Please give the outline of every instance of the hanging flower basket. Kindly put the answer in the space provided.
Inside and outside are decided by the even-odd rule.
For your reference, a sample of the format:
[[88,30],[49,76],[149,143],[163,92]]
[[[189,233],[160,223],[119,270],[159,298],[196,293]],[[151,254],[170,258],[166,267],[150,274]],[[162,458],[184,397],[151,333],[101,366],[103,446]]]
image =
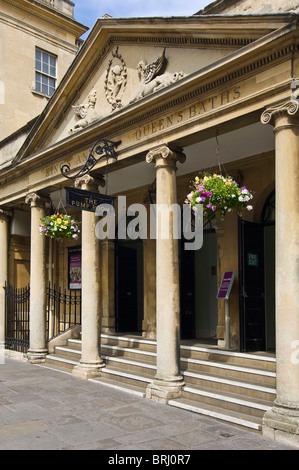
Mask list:
[[65,215],[57,213],[53,215],[47,216],[41,220],[41,224],[39,226],[39,230],[41,235],[43,234],[51,238],[60,239],[78,239],[80,231],[79,228],[79,222],[72,219],[69,215]]
[[239,211],[244,208],[248,210],[252,210],[252,206],[247,203],[253,198],[253,194],[245,186],[239,187],[232,177],[214,174],[212,175],[207,174],[201,178],[196,176],[190,193],[188,194],[185,202],[189,204],[195,213],[199,204],[203,204],[203,212],[204,218],[208,219],[217,214],[221,215],[223,217],[226,213],[235,209]]

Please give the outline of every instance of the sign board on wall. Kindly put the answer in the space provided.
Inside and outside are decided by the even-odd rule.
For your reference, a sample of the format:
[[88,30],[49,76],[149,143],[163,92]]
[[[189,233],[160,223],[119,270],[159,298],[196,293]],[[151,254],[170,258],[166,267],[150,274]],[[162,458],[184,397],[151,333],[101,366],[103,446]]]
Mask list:
[[68,250],[68,277],[69,289],[81,289],[81,264],[82,258],[81,247],[69,247]]
[[232,286],[234,281],[235,275],[235,271],[230,271],[224,273],[222,280],[217,296],[218,299],[223,299],[227,300],[229,297]]

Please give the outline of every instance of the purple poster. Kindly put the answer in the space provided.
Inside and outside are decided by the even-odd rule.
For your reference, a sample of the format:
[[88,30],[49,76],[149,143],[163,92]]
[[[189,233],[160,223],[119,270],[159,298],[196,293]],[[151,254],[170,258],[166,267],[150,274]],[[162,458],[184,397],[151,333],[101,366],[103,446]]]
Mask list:
[[69,248],[69,289],[81,289],[81,248]]
[[218,292],[217,298],[220,299],[228,299],[229,297],[235,276],[235,271],[224,272],[223,278]]

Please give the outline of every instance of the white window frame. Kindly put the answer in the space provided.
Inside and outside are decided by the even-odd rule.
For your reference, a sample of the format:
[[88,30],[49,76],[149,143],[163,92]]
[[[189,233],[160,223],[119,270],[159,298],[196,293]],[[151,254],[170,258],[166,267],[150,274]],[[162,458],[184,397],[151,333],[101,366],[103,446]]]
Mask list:
[[35,54],[35,91],[42,94],[50,97],[54,92],[56,88],[57,80],[57,56],[41,49],[36,47]]

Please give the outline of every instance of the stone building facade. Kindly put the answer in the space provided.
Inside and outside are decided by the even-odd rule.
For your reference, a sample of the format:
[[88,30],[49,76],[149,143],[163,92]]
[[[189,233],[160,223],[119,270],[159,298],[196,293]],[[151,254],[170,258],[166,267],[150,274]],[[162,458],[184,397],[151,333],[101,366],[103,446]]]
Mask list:
[[[18,282],[19,261],[30,259],[30,343],[28,358],[33,362],[44,361],[47,353],[45,302],[47,281],[52,280],[68,288],[69,249],[77,247],[82,251],[82,358],[73,373],[85,377],[99,376],[105,365],[100,353],[101,333],[132,332],[157,340],[156,377],[146,390],[148,398],[167,400],[179,397],[184,386],[179,361],[180,338],[213,341],[220,349],[228,347],[240,352],[275,351],[277,366],[276,402],[264,417],[264,432],[274,438],[285,438],[298,445],[299,374],[298,357],[299,326],[298,319],[298,155],[299,151],[297,90],[299,81],[297,5],[285,8],[261,12],[259,2],[250,2],[257,12],[247,12],[247,2],[216,2],[192,17],[143,19],[103,18],[98,20],[44,110],[30,129],[22,146],[0,173],[1,242],[1,284]],[[81,189],[93,194],[100,192],[115,197],[115,233],[124,225],[128,230],[130,218],[125,209],[134,204],[142,204],[150,215],[150,203],[182,206],[195,176],[205,171],[216,172],[220,169],[254,192],[253,210],[240,215],[234,211],[204,226],[202,249],[186,252],[181,239],[145,236],[134,239],[130,236],[99,239],[96,235],[98,215],[74,205],[66,210],[81,222],[81,239],[59,242],[39,234],[39,221],[59,200],[64,202],[65,187]],[[230,318],[228,324],[225,303],[216,298],[223,274],[229,270],[236,273],[229,300]],[[102,153],[90,154],[96,142],[108,141],[116,142],[115,155],[95,161]],[[22,226],[17,246],[12,246],[12,227]],[[31,230],[25,234],[26,218],[31,221]],[[0,321],[4,324],[4,304],[2,300]]]

